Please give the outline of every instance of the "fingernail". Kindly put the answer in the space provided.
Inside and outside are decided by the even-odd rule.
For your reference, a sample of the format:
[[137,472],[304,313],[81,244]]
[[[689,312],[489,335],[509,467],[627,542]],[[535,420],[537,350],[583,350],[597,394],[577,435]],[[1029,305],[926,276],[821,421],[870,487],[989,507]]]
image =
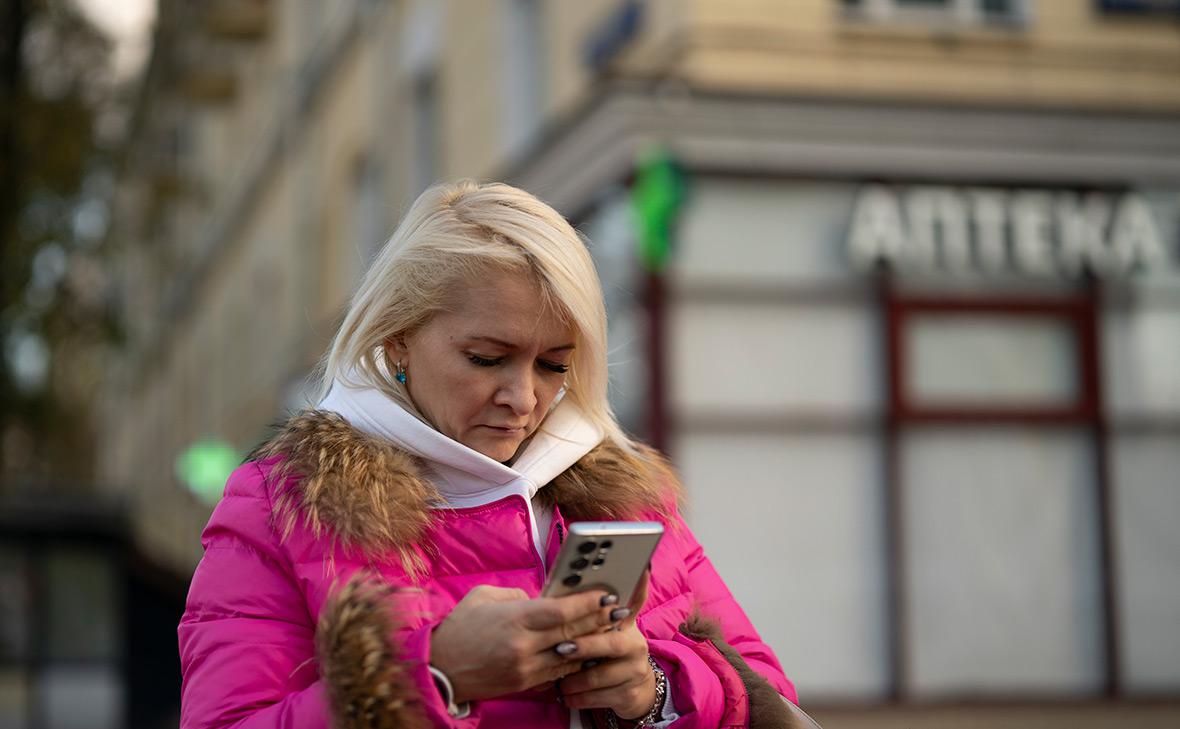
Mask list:
[[559,655],[567,657],[574,654],[577,650],[577,643],[566,641],[555,646],[554,649]]
[[618,608],[611,611],[610,618],[613,621],[618,621],[626,618],[631,615],[631,609],[623,607],[625,608]]
[[613,594],[603,596],[600,600],[600,606],[605,607],[619,603],[618,602],[618,596]]

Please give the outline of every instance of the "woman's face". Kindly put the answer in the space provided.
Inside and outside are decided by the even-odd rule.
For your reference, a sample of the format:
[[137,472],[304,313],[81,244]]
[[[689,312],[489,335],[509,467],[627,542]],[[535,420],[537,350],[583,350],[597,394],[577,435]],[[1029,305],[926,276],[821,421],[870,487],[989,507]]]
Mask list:
[[401,361],[407,372],[406,387],[421,413],[443,434],[501,463],[511,459],[524,439],[536,430],[564,383],[574,347],[575,330],[553,313],[543,311],[539,286],[522,275],[491,275],[465,288],[454,310],[438,314],[414,333],[386,345],[391,362]]

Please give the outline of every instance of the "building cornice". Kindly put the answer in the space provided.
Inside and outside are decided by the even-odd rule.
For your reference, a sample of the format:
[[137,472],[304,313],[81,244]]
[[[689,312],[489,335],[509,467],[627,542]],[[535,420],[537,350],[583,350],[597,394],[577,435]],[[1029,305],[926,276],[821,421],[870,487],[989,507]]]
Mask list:
[[1180,116],[941,106],[896,102],[793,98],[699,92],[677,81],[653,84],[616,82],[605,87],[539,143],[534,153],[505,174],[505,178],[538,194],[567,215],[576,216],[605,187],[628,178],[638,152],[654,142],[667,146],[688,169],[756,175],[955,181],[979,183],[1086,186],[1180,186]]

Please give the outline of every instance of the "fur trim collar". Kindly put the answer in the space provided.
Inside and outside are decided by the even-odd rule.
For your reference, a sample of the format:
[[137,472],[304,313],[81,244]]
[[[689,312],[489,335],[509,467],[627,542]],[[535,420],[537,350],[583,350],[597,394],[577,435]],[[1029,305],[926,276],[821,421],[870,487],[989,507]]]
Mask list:
[[[271,483],[279,485],[274,500],[274,516],[284,537],[301,521],[317,537],[323,536],[345,549],[357,549],[373,558],[394,550],[408,566],[419,564],[422,541],[433,520],[432,506],[442,500],[434,486],[421,475],[422,461],[388,442],[361,432],[335,413],[312,410],[293,416],[271,439],[252,453],[247,460],[262,460],[281,457],[270,472]],[[679,503],[680,486],[667,462],[652,449],[635,443],[632,453],[623,446],[604,441],[539,492],[545,502],[557,504],[568,520],[608,520],[636,518],[644,514],[670,515]]]

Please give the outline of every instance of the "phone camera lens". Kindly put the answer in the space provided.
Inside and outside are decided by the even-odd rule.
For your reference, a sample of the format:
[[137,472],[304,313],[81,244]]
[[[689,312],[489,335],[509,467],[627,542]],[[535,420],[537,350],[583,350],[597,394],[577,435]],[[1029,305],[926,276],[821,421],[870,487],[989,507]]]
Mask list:
[[579,584],[582,580],[581,576],[577,574],[567,576],[563,581],[563,584],[568,587],[573,587]]
[[580,570],[584,569],[589,565],[589,561],[585,558],[579,558],[571,563],[571,568],[575,570]]
[[594,567],[598,567],[602,565],[606,561],[601,557],[594,560],[593,560],[592,564]]
[[614,543],[610,540],[605,540],[598,546],[602,550],[607,550],[611,548]]
[[592,541],[582,543],[578,548],[578,551],[583,554],[587,554],[594,551],[597,548],[598,544]]

